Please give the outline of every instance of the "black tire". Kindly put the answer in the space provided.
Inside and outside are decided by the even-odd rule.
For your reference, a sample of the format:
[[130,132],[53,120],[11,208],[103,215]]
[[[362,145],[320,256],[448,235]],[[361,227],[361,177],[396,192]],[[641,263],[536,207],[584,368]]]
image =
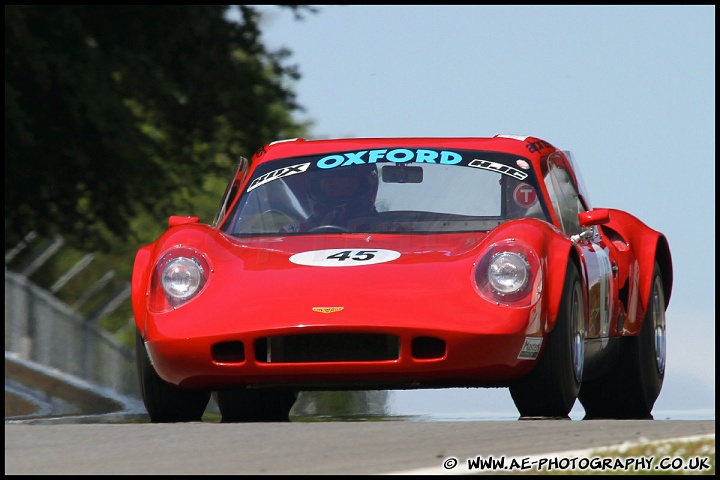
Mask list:
[[214,395],[222,417],[222,423],[250,422],[288,422],[290,412],[296,400],[295,392],[288,390],[260,390],[244,388],[218,391]]
[[578,397],[585,410],[585,419],[652,419],[652,409],[662,387],[666,364],[666,321],[665,316],[666,304],[660,268],[656,262],[654,268],[653,282],[647,309],[641,330],[638,336],[622,338],[620,356],[618,360],[608,372],[597,378],[583,383]]
[[136,331],[136,363],[142,399],[152,423],[196,422],[201,420],[210,398],[210,392],[182,389],[174,386],[162,380],[153,367],[149,358],[139,331]]
[[548,336],[545,347],[536,366],[527,376],[510,386],[510,393],[521,417],[569,418],[569,414],[573,407],[580,389],[584,364],[585,338],[585,321],[583,295],[579,275],[573,262],[569,260],[567,268],[560,309],[553,329]]

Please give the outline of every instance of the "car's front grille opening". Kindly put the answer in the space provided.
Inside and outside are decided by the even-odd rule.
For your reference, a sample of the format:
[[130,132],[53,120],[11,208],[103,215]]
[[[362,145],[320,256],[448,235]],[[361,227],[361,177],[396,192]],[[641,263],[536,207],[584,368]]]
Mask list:
[[400,348],[399,338],[393,335],[362,333],[325,333],[321,334],[307,334],[265,337],[255,341],[255,354],[257,362],[266,363],[330,362],[375,361],[398,360]]
[[241,363],[245,361],[245,355],[243,342],[238,341],[231,341],[214,344],[211,348],[211,355],[213,360],[218,363]]
[[432,337],[417,337],[412,340],[411,349],[411,354],[413,358],[420,359],[432,359],[445,357],[446,351],[446,344],[444,340]]

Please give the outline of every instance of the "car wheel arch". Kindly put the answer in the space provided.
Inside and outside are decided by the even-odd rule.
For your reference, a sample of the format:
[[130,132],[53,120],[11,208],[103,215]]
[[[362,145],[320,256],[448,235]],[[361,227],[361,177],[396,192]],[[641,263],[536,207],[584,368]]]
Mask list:
[[132,273],[131,303],[136,325],[141,332],[144,332],[144,326],[147,309],[147,296],[146,294],[150,277],[150,272],[152,268],[150,264],[152,256],[152,248],[148,245],[139,249],[135,257]]
[[669,304],[673,281],[672,259],[668,242],[665,235],[645,225],[632,215],[621,210],[609,209],[611,220],[608,225],[619,233],[631,247],[635,262],[640,273],[636,292],[631,292],[630,302],[637,301],[637,311],[630,309],[635,318],[631,319],[631,323],[636,323],[637,327],[632,329],[632,335],[637,334],[642,324],[642,320],[648,307],[648,302],[651,296],[655,262],[659,263],[663,284],[666,305]]
[[[547,285],[545,300],[546,302],[546,320],[544,326],[544,333],[547,334],[554,328],[562,301],[563,290],[565,285],[565,273],[570,262],[573,263],[579,275],[582,288],[583,298],[583,305],[586,323],[585,327],[587,330],[588,312],[588,304],[586,296],[587,288],[587,276],[586,269],[577,249],[569,245],[566,254],[566,259],[564,263],[556,262],[546,268],[545,277],[545,285]],[[552,277],[552,282],[550,272],[556,273]],[[557,272],[564,272],[558,276]]]

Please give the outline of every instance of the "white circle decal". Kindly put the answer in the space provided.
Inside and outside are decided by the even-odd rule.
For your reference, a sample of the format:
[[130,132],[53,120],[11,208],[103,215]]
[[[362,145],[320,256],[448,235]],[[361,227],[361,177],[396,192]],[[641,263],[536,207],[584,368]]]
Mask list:
[[517,205],[526,208],[528,208],[537,202],[537,195],[534,188],[530,184],[522,183],[515,188],[514,193],[514,199]]
[[342,267],[366,265],[388,262],[399,258],[401,254],[397,251],[380,249],[334,249],[318,250],[299,253],[290,257],[291,262],[299,265],[329,267]]

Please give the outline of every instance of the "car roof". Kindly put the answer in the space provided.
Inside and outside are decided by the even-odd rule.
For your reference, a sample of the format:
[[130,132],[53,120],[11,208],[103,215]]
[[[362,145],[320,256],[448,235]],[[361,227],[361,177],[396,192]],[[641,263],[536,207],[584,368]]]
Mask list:
[[548,148],[556,149],[549,143],[536,137],[512,135],[497,135],[493,137],[356,137],[321,139],[296,138],[271,142],[261,149],[263,162],[276,158],[317,154],[347,150],[373,148],[412,147],[436,147],[497,151],[509,153],[516,153],[525,157],[530,153]]

